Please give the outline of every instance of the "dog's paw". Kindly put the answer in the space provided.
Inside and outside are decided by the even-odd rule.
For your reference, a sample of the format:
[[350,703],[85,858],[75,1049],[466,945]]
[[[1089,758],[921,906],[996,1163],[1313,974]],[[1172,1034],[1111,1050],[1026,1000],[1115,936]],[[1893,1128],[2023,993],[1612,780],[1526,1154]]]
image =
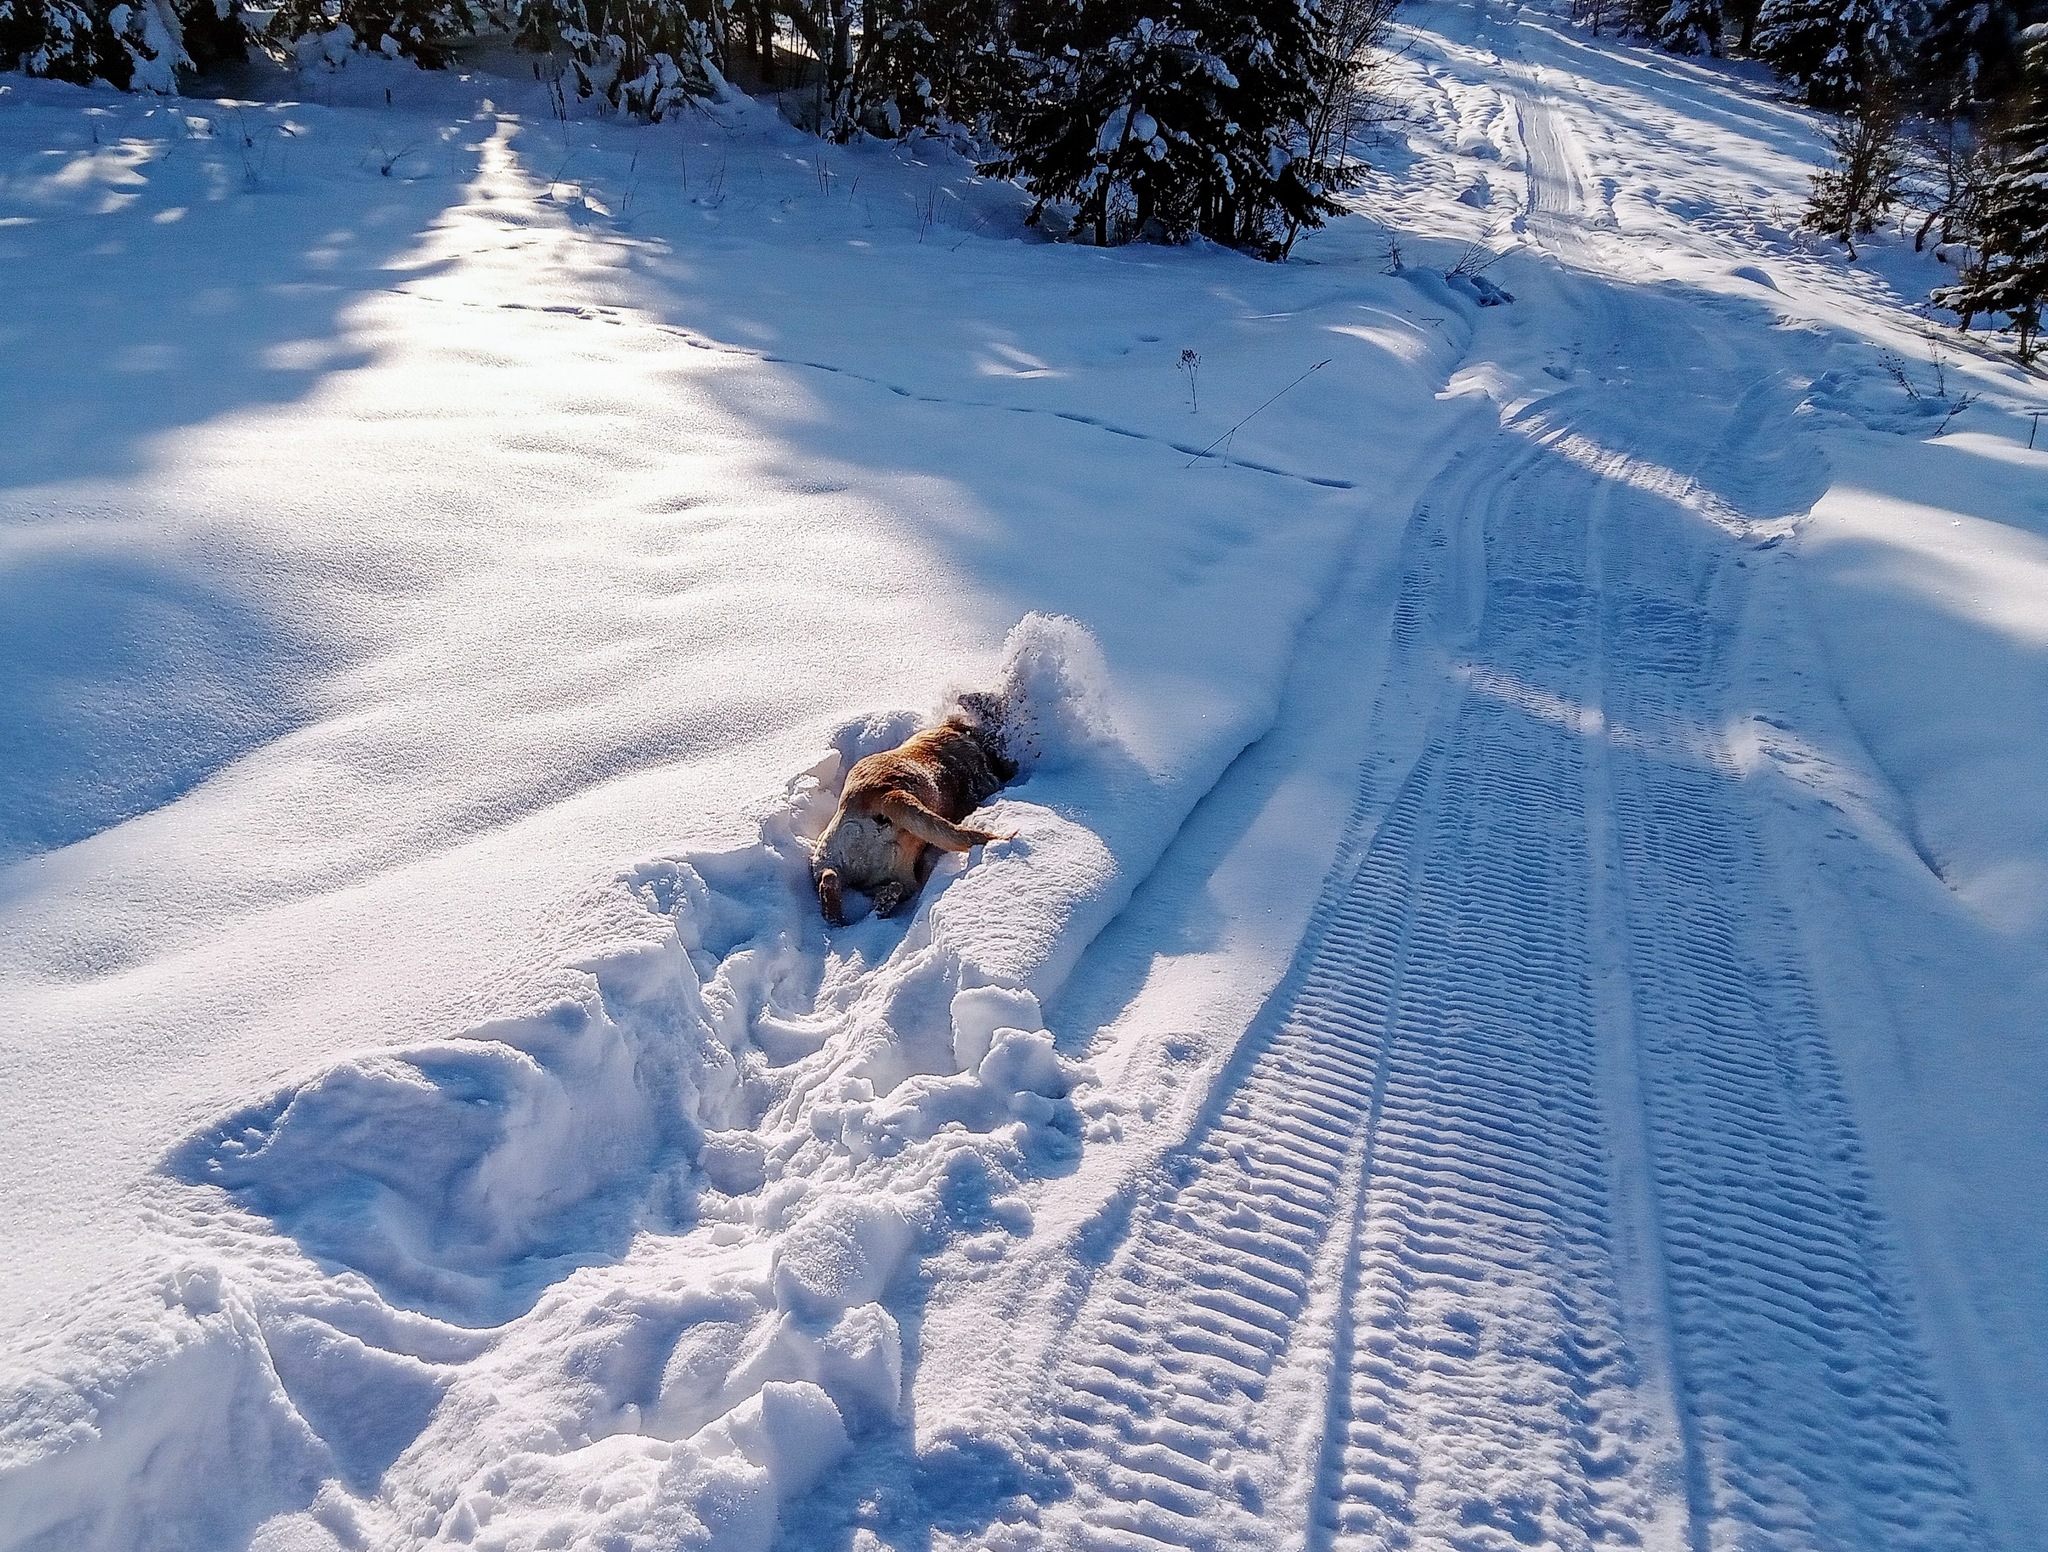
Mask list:
[[827,867],[819,873],[817,880],[817,893],[822,914],[829,925],[839,927],[846,925],[844,914],[841,884],[836,870]]

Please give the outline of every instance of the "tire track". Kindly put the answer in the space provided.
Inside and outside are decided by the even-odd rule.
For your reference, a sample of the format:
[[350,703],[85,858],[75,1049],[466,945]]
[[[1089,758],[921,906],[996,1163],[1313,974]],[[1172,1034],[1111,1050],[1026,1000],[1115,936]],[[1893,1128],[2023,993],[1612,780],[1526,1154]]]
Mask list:
[[1959,1549],[1988,1545],[1917,1333],[1900,1264],[1873,1198],[1852,1115],[1796,956],[1796,926],[1773,893],[1750,827],[1730,797],[1739,776],[1719,743],[1702,737],[1697,713],[1712,702],[1726,638],[1696,597],[1649,591],[1641,579],[1607,600],[1617,734],[1609,743],[1640,1070],[1682,1408],[1698,1443],[1715,1547],[1767,1534],[1773,1547]]
[[[1557,644],[1586,634],[1594,600],[1564,564],[1581,541],[1584,499],[1526,506],[1526,496],[1493,511],[1484,617],[1464,670],[1471,685],[1442,743],[1446,780],[1412,871],[1414,931],[1398,972],[1409,993],[1384,1014],[1384,1083],[1371,1127],[1370,1183],[1355,1249],[1352,1361],[1338,1369],[1310,1545],[1336,1548],[1601,1542],[1653,1517],[1653,1430],[1628,1392],[1636,1366],[1625,1340],[1611,1250],[1589,931],[1585,738],[1574,712],[1583,671]],[[1352,975],[1369,979],[1361,953]]]
[[[1647,491],[1644,481],[1614,479],[1600,493],[1585,567],[1601,593],[1595,698],[1604,715],[1596,787],[1609,800],[1635,1093],[1615,1096],[1642,1127],[1641,1218],[1653,1226],[1669,1397],[1683,1452],[1694,1547],[1972,1549],[1989,1545],[1917,1332],[1901,1264],[1873,1198],[1850,1107],[1797,957],[1796,923],[1773,889],[1718,720],[1730,633],[1714,603],[1727,588],[1730,541],[1758,522],[1706,489]],[[1636,356],[1647,371],[1635,401],[1593,407],[1621,423],[1587,427],[1609,445],[1649,451],[1665,469],[1785,455],[1752,402],[1778,374],[1720,406],[1683,380],[1696,362],[1711,362],[1725,381],[1753,369],[1687,315],[1680,348]],[[1538,237],[1589,262],[1582,157],[1549,103],[1520,92]],[[1601,301],[1581,313],[1617,339],[1630,321]],[[1647,421],[1636,404],[1691,404],[1692,412]],[[1660,320],[1645,319],[1631,332],[1656,340]]]
[[[1381,889],[1363,912],[1342,884],[1330,885],[1312,918],[1305,950],[1221,1080],[1205,1115],[1162,1168],[1080,1311],[1072,1345],[1051,1386],[1056,1419],[1047,1442],[1072,1495],[1045,1517],[1045,1535],[1055,1546],[1236,1548],[1275,1544],[1258,1480],[1274,1449],[1265,1406],[1268,1382],[1289,1350],[1331,1235],[1350,1230],[1365,1170],[1366,1119],[1380,1074],[1377,1032],[1348,998],[1351,939],[1360,932],[1396,946],[1409,929],[1399,890]],[[1361,877],[1414,850],[1413,840],[1433,804],[1442,762],[1424,755],[1375,828],[1372,782],[1363,782],[1333,879],[1357,868]],[[1450,544],[1424,504],[1410,528],[1403,590],[1395,612],[1393,658],[1413,663],[1440,629],[1451,567]]]
[[[1609,1262],[1587,925],[1583,737],[1544,714],[1562,692],[1549,642],[1591,618],[1591,599],[1550,553],[1583,542],[1574,518],[1552,533],[1503,510],[1500,525],[1523,552],[1490,581],[1465,678],[1478,688],[1456,687],[1350,878],[1329,892],[1271,1025],[1226,1084],[1215,1114],[1172,1161],[1088,1299],[1054,1388],[1063,1425],[1054,1446],[1074,1494],[1046,1523],[1056,1544],[1093,1547],[1405,1544],[1417,1538],[1603,1536],[1645,1512],[1640,1423],[1623,1396],[1630,1369]],[[1267,1384],[1290,1345],[1326,1242],[1343,1234],[1341,1311],[1325,1366],[1327,1426],[1311,1480],[1309,1523],[1290,1528],[1263,1517],[1263,1487],[1286,1473],[1270,1459],[1290,1420],[1268,1407]],[[1433,542],[1419,538],[1396,627],[1412,640],[1424,632]],[[1465,500],[1470,470],[1451,476],[1446,497]]]
[[[1760,526],[1733,495],[1671,472],[1757,451],[1769,378],[1724,401],[1713,390],[1755,375],[1710,321],[1562,272],[1542,282],[1600,348],[1636,368],[1621,392],[1569,389],[1513,416],[1499,439],[1433,485],[1411,531],[1392,678],[1450,674],[1418,759],[1387,798],[1369,778],[1298,960],[1223,1078],[1206,1116],[1158,1175],[1093,1282],[1052,1383],[1051,1457],[1070,1490],[1038,1522],[1045,1544],[1097,1548],[1507,1549],[1628,1544],[1703,1552],[1967,1552],[1988,1546],[1797,950],[1797,923],[1774,889],[1720,725],[1736,561]],[[1583,217],[1590,172],[1549,105],[1518,93],[1534,236],[1595,268]],[[1448,666],[1429,644],[1463,633],[1443,535],[1484,529],[1485,575],[1461,660]],[[1273,1384],[1281,1370],[1318,1377],[1313,1396]]]

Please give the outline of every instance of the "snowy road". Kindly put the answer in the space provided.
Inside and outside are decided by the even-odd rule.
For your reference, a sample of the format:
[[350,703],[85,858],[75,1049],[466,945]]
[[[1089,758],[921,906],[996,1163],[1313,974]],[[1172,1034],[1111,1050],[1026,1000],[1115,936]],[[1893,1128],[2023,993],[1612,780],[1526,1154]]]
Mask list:
[[[161,105],[1,79],[2,341],[34,370],[0,463],[0,711],[30,719],[0,827],[1,1166],[0,1552],[539,1552],[1020,1552],[1070,1548],[2036,1552],[2048,1530],[2048,588],[2048,454],[2025,450],[2029,381],[1912,316],[1936,262],[1880,234],[1860,267],[1790,230],[1818,140],[1755,76],[1592,38],[1538,7],[1409,0],[1388,78],[1404,113],[1356,207],[1278,266],[1211,249],[1102,251],[1036,240],[1019,195],[927,144],[825,147],[748,102],[654,129],[555,117],[525,69],[432,77],[374,61],[310,78],[312,103]],[[991,821],[1017,837],[943,867],[906,918],[824,929],[805,858],[849,759],[900,736],[954,684],[1011,691],[1032,757]],[[139,324],[104,301],[113,267],[174,298]]]
[[[1352,835],[1297,961],[1186,1138],[1143,1186],[1079,1312],[1070,1352],[1046,1387],[1047,1454],[1074,1492],[1044,1523],[1049,1544],[1110,1548],[1587,1546],[1964,1549],[1992,1544],[1958,1446],[1802,962],[1802,940],[1725,724],[1751,560],[1782,538],[1781,510],[1744,510],[1739,471],[1782,466],[1794,395],[1779,364],[1744,356],[1712,309],[1629,286],[1603,250],[1598,176],[1546,69],[1509,66],[1515,123],[1527,160],[1526,228],[1556,263],[1519,259],[1506,278],[1573,366],[1558,392],[1504,406],[1500,433],[1467,442],[1421,499],[1406,536],[1389,697],[1439,687],[1418,755],[1368,775]],[[1731,493],[1701,485],[1700,470],[1737,472]]]

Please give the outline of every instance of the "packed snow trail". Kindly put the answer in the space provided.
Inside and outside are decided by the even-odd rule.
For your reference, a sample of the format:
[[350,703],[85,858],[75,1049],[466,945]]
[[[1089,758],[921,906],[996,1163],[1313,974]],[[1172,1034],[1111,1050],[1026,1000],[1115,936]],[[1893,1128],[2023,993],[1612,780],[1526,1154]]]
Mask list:
[[[1046,1454],[1071,1488],[1037,1527],[1051,1545],[1112,1548],[1588,1545],[1636,1541],[1669,1548],[1962,1549],[1989,1545],[1803,972],[1795,923],[1759,850],[1757,821],[1718,726],[1747,554],[1775,542],[1772,518],[1677,472],[1736,462],[1776,466],[1794,399],[1717,334],[1713,312],[1602,276],[1585,158],[1555,102],[1531,88],[1514,100],[1527,163],[1526,229],[1564,264],[1515,264],[1523,306],[1579,319],[1573,357],[1633,372],[1504,407],[1503,430],[1457,458],[1418,508],[1409,536],[1393,674],[1441,674],[1442,700],[1419,756],[1386,794],[1360,794],[1377,824],[1328,889],[1300,958],[1189,1136],[1145,1186],[1048,1386]],[[1322,1419],[1272,1382],[1299,1338],[1328,1376]],[[1472,568],[1458,562],[1460,540],[1484,546],[1471,617]]]

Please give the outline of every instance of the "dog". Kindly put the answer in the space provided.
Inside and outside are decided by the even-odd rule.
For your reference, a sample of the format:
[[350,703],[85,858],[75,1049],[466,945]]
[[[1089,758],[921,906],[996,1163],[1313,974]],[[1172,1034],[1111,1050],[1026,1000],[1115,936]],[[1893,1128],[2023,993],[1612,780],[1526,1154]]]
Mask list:
[[848,887],[871,895],[877,915],[892,916],[917,895],[943,852],[968,852],[972,847],[1015,837],[964,826],[961,821],[1016,775],[1019,767],[1006,756],[999,733],[969,705],[895,748],[859,759],[849,771],[836,811],[814,850],[814,874],[821,911],[831,925],[844,925],[843,893]]

